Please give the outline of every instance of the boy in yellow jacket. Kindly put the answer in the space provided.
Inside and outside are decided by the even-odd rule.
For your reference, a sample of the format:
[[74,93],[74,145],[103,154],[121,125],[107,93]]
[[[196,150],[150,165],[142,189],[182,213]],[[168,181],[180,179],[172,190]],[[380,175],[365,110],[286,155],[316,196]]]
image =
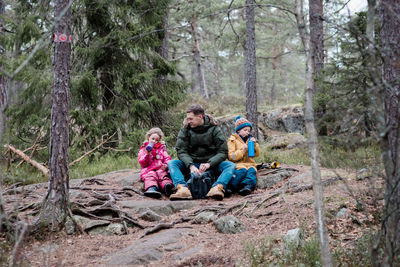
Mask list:
[[235,119],[235,132],[229,138],[227,143],[228,147],[228,159],[236,164],[236,168],[233,176],[230,182],[229,186],[234,192],[238,192],[239,194],[244,196],[249,194],[255,189],[256,183],[256,163],[253,157],[248,157],[248,142],[250,138],[254,143],[255,157],[258,157],[260,154],[260,147],[255,138],[250,135],[252,128],[252,124],[246,119],[238,115]]

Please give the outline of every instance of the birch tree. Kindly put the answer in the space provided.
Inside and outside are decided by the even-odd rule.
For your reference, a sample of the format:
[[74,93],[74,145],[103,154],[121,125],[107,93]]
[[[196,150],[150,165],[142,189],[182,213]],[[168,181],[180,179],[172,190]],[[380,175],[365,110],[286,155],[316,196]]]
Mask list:
[[323,198],[323,188],[321,184],[321,177],[317,134],[314,122],[313,97],[314,97],[313,91],[314,85],[313,68],[312,55],[313,51],[310,45],[310,35],[308,34],[303,14],[303,0],[296,0],[296,19],[299,32],[304,48],[306,56],[306,78],[305,101],[305,123],[311,160],[313,185],[314,201],[317,232],[320,246],[322,263],[323,266],[332,266],[332,259],[330,251],[328,234],[325,225]]

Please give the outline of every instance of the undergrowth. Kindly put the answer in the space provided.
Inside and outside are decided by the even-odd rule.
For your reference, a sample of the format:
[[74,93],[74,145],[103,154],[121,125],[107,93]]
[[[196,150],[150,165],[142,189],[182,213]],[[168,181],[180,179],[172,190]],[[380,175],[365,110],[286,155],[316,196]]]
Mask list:
[[[244,254],[243,263],[239,266],[254,267],[266,267],[279,266],[283,267],[287,266],[306,267],[315,267],[322,266],[318,240],[315,236],[313,236],[298,247],[292,246],[284,247],[282,243],[277,239],[269,237],[261,239],[248,241],[244,245]],[[370,251],[371,243],[373,240],[373,233],[367,233],[363,235],[350,246],[344,248],[339,245],[336,248],[332,249],[333,260],[336,266],[349,267],[359,267],[372,266]]]
[[[361,169],[373,166],[377,167],[378,169],[382,169],[382,166],[380,158],[380,149],[376,144],[361,146],[353,150],[347,149],[343,147],[335,146],[324,143],[320,143],[320,149],[319,151],[321,167],[328,168],[338,168]],[[268,162],[277,161],[285,164],[306,165],[310,165],[309,148],[305,145],[290,149],[278,149],[272,150],[263,145],[261,145],[262,151],[259,160],[263,162]]]

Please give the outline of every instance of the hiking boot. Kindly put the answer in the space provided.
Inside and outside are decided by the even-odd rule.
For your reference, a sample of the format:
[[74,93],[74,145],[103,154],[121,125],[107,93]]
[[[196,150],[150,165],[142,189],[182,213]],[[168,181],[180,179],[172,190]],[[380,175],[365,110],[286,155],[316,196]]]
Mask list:
[[161,193],[159,192],[157,187],[156,186],[152,186],[148,188],[144,193],[145,196],[158,199],[159,198],[161,197]]
[[165,184],[164,189],[165,195],[168,197],[172,194],[174,186],[172,184],[168,183],[169,184]]
[[224,191],[225,191],[222,184],[219,184],[211,188],[207,195],[207,197],[212,198],[218,200],[222,200],[224,197]]
[[178,188],[177,189],[176,193],[170,195],[170,200],[185,200],[192,199],[192,196],[190,191],[189,188],[181,184],[178,184],[176,188]]
[[245,196],[251,194],[252,190],[251,190],[250,186],[247,185],[240,190],[239,191],[238,193],[243,196]]

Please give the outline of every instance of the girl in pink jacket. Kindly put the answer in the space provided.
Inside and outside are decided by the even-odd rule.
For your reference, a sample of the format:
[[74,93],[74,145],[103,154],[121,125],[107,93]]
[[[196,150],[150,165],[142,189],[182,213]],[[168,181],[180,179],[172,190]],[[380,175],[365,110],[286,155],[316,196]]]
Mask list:
[[153,198],[161,198],[160,188],[168,197],[172,193],[173,187],[172,180],[168,176],[168,167],[167,163],[171,158],[165,149],[165,144],[161,141],[164,135],[160,128],[151,128],[146,134],[146,140],[141,147],[138,153],[138,160],[141,166],[141,172],[140,176],[145,186],[145,191],[144,195]]

